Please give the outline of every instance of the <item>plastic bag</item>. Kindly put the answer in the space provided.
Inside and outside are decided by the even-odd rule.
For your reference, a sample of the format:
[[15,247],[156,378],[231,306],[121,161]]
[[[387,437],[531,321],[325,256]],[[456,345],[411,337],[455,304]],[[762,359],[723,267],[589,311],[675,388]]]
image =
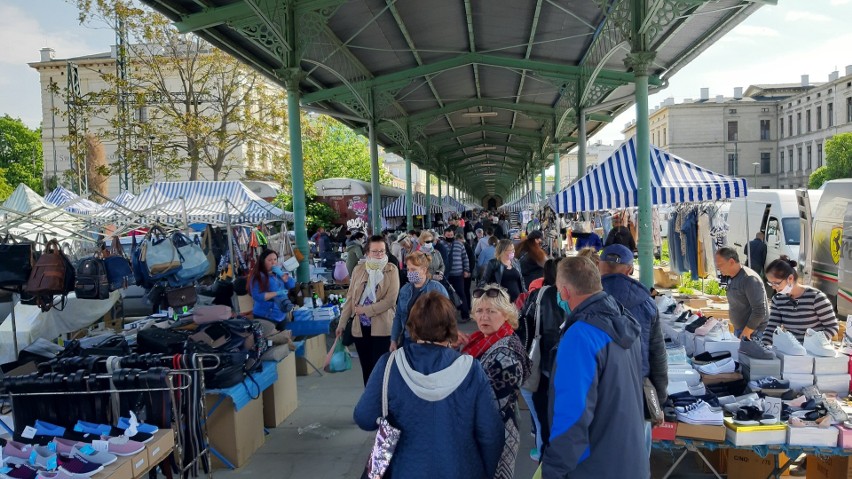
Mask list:
[[342,372],[349,370],[352,366],[351,356],[347,349],[343,344],[339,337],[337,337],[326,357],[324,364],[324,371],[331,373]]

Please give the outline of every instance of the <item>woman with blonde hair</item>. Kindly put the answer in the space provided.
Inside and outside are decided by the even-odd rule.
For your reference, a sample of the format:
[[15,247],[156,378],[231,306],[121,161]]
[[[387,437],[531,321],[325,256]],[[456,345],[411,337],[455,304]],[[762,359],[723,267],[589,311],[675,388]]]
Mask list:
[[531,364],[523,345],[514,331],[518,326],[518,312],[510,300],[508,292],[497,284],[488,284],[473,292],[473,317],[479,329],[464,340],[462,352],[470,355],[479,360],[485,370],[495,394],[505,427],[505,445],[494,479],[509,479],[514,477],[514,466],[520,444],[520,436],[518,427],[517,406],[521,386],[529,376],[531,371]]
[[527,291],[526,285],[522,274],[520,264],[515,257],[515,250],[513,242],[507,239],[503,239],[498,241],[495,251],[495,257],[486,264],[485,270],[479,283],[481,285],[492,283],[505,288],[512,302],[514,302],[520,294]]
[[419,237],[420,251],[430,257],[430,264],[428,270],[429,277],[440,281],[443,277],[445,266],[442,256],[436,252],[434,246],[435,238],[433,234],[429,231],[424,230]]
[[412,306],[422,294],[434,291],[448,298],[447,290],[437,281],[430,279],[428,272],[430,261],[429,256],[420,251],[415,251],[408,256],[406,261],[408,282],[400,289],[395,313],[392,324],[390,350],[391,351],[403,346],[406,342],[411,341],[408,330],[406,326]]
[[585,257],[591,260],[595,265],[599,264],[600,260],[598,252],[594,247],[584,247],[578,251],[577,256]]

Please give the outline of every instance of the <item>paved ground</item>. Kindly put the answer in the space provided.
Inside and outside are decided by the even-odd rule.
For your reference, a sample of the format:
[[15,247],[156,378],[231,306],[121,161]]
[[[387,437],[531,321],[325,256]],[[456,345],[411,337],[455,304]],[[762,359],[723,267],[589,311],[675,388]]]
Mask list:
[[[245,477],[287,479],[358,479],[362,471],[375,434],[362,431],[352,421],[352,411],[363,389],[358,360],[353,360],[353,370],[343,373],[298,377],[298,389],[299,407],[280,427],[271,429],[264,446],[257,452],[246,466],[234,471],[219,470],[215,472],[216,479],[232,479]],[[522,444],[516,466],[515,477],[521,479],[531,478],[537,465],[529,459],[528,453],[533,445],[533,438],[528,434],[522,434]],[[695,459],[691,457],[685,459],[672,479],[688,479],[711,476],[699,474]],[[674,459],[669,453],[654,453],[652,464],[653,477],[661,479]],[[521,431],[530,431],[529,415],[522,411]],[[318,422],[323,428],[299,434],[299,429]],[[475,328],[471,323],[462,326],[462,331],[469,332]],[[323,434],[334,432],[333,436],[323,438]]]

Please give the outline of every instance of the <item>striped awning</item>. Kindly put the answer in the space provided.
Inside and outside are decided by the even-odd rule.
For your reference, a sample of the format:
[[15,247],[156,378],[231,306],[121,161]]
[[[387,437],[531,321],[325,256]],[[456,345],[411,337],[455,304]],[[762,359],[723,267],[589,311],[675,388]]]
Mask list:
[[467,208],[465,205],[454,198],[448,195],[442,198],[442,203],[447,211],[447,209],[460,213],[464,212]]
[[64,210],[73,213],[86,215],[94,213],[103,209],[103,206],[93,201],[81,197],[77,194],[61,186],[57,186],[54,190],[49,193],[44,199],[49,203],[56,206],[62,206]]
[[276,207],[259,197],[240,181],[181,181],[179,182],[157,182],[147,188],[136,197],[128,200],[120,210],[110,209],[98,216],[110,217],[136,215],[147,220],[155,220],[165,222],[181,222],[185,214],[190,223],[204,223],[224,225],[229,221],[234,224],[246,224],[285,219],[292,222],[293,215]]
[[[405,196],[401,196],[384,208],[382,210],[382,215],[386,218],[407,216],[406,200]],[[412,201],[412,214],[415,216],[421,216],[426,214],[426,208],[416,201]]]
[[500,209],[510,212],[518,212],[538,205],[542,200],[541,194],[535,191],[531,191],[519,199],[518,199],[510,203],[501,206]]
[[[430,206],[430,210],[432,214],[441,214],[444,212],[444,208],[440,199],[439,199],[434,195],[429,195],[431,200]],[[418,192],[414,192],[413,196],[413,200],[421,205],[425,206],[427,203],[425,194]]]
[[119,205],[123,206],[127,204],[131,200],[135,198],[135,195],[125,190],[118,195],[113,199],[111,201]]
[[[573,184],[551,197],[549,203],[556,212],[564,213],[638,207],[637,191],[638,183],[635,137],[623,143],[611,156]],[[651,172],[652,203],[656,205],[719,200],[747,196],[746,179],[721,175],[687,161],[651,145]]]

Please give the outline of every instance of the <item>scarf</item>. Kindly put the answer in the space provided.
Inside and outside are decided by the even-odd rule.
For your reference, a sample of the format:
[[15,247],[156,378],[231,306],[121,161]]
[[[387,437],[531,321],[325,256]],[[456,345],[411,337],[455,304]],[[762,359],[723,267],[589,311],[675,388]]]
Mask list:
[[[366,261],[364,265],[368,275],[368,281],[363,293],[358,304],[361,305],[376,303],[376,292],[379,285],[384,279],[383,268],[388,264],[388,257],[385,256],[379,260],[371,258]],[[366,303],[369,298],[370,303]]]
[[512,335],[514,331],[509,323],[505,322],[495,333],[487,336],[480,331],[474,332],[469,338],[468,344],[462,350],[462,354],[469,354],[475,358],[478,359],[495,344],[502,338]]

